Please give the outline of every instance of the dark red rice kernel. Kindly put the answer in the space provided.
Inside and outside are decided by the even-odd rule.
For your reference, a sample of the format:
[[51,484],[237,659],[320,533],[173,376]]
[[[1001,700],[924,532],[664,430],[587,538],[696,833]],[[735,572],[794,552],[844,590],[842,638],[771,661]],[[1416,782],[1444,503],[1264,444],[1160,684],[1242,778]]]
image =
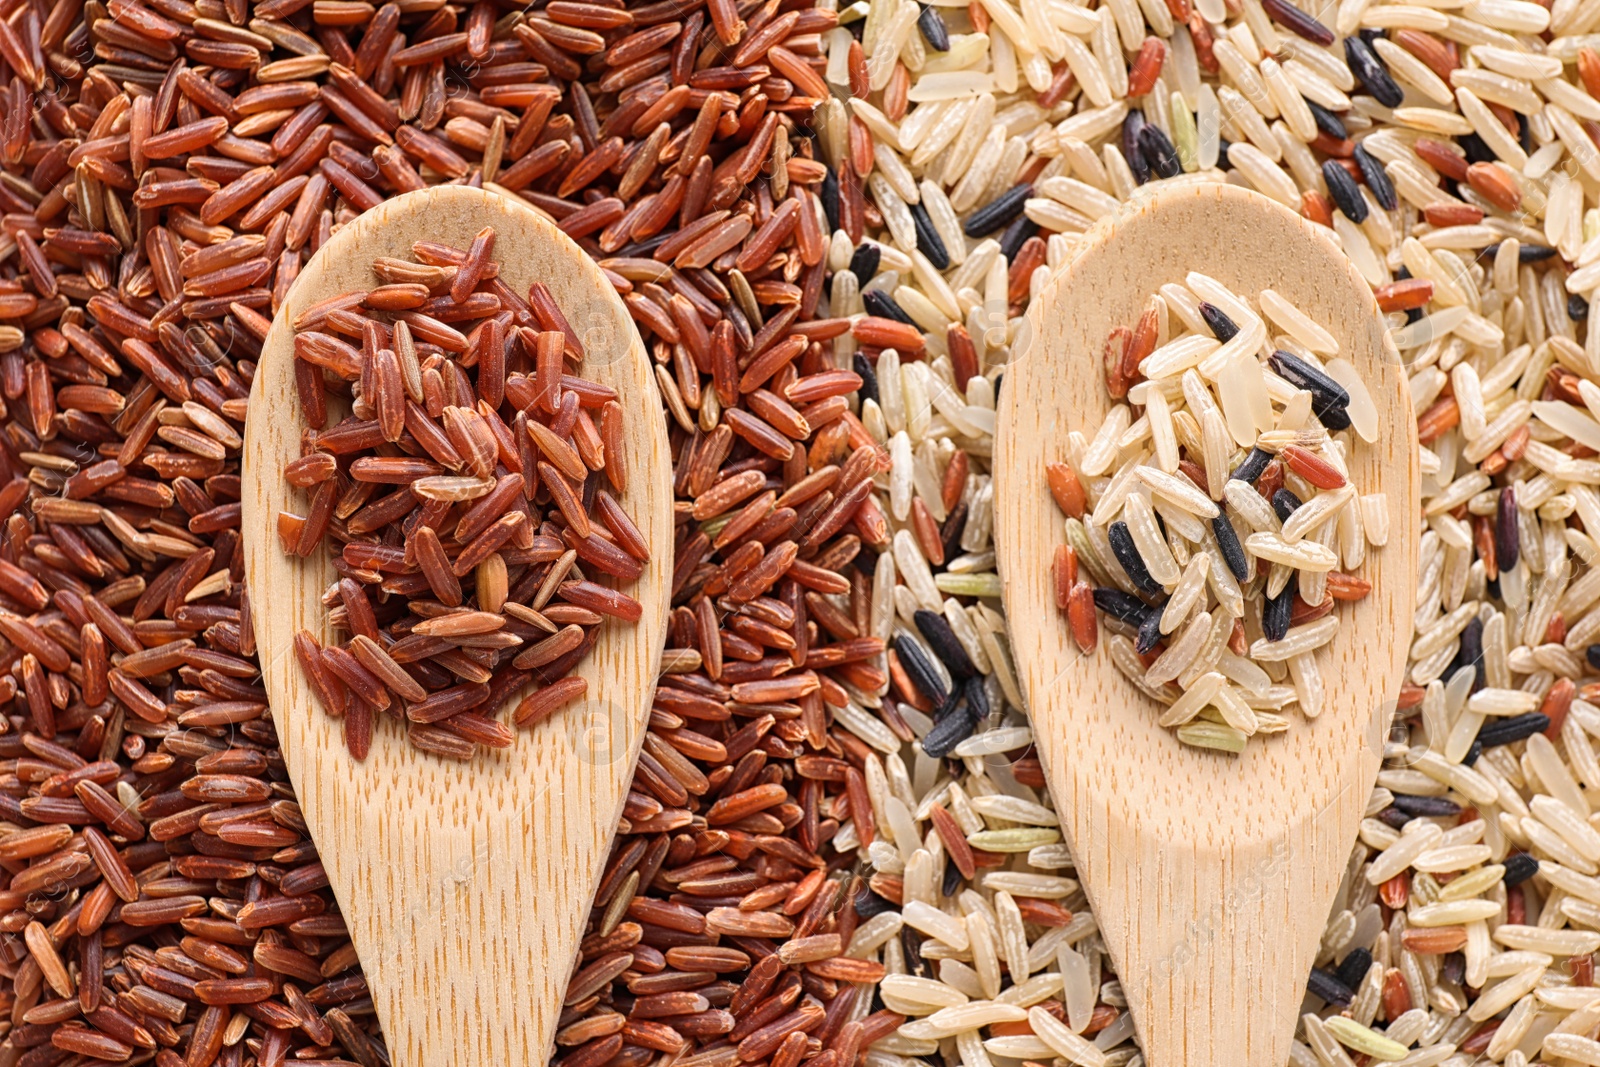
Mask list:
[[1507,485],[1500,489],[1496,503],[1494,535],[1495,558],[1498,569],[1502,571],[1516,566],[1519,558],[1520,546],[1515,486]]
[[[526,305],[546,330],[518,332],[517,355],[534,368],[540,390],[530,396],[505,375],[506,343],[493,230],[484,229],[465,252],[429,242],[417,243],[418,264],[388,259],[374,265],[381,277],[433,277],[448,290],[434,299],[423,282],[394,283],[327,301],[299,320],[362,335],[361,351],[330,334],[308,331],[296,335],[296,356],[343,380],[357,397],[357,414],[376,413],[379,438],[326,453],[330,433],[314,434],[285,476],[316,491],[309,515],[296,537],[295,550],[303,556],[328,532],[345,560],[360,569],[339,581],[335,626],[351,634],[353,645],[303,649],[301,663],[330,712],[344,712],[346,742],[359,759],[370,749],[373,725],[370,709],[389,709],[429,728],[408,730],[411,742],[443,756],[471,756],[479,740],[498,748],[504,726],[480,714],[491,688],[514,689],[531,669],[568,672],[592,643],[597,617],[569,623],[553,636],[526,628],[526,619],[557,621],[569,605],[637,620],[636,601],[591,582],[563,582],[550,572],[564,538],[588,568],[626,581],[639,577],[649,550],[629,516],[609,493],[593,496],[596,515],[623,547],[593,534],[587,507],[572,485],[605,466],[605,450],[578,407],[583,393],[600,391],[564,372],[562,354],[582,351],[549,294],[535,284]],[[330,507],[339,471],[356,480],[349,522],[338,528],[318,518]],[[520,463],[533,461],[550,503],[539,509],[522,471],[495,476],[498,460]],[[423,446],[437,460],[360,453],[403,437]],[[372,570],[359,557],[376,549],[367,538],[387,532],[399,557]],[[444,344],[444,351],[419,349],[409,371],[390,343],[411,355],[407,329],[425,344]],[[365,586],[380,586],[386,622],[381,629]],[[342,705],[324,668],[362,699]],[[536,608],[513,597],[512,605],[534,613],[501,614],[511,594],[539,597]],[[421,654],[400,656],[401,641],[435,641]],[[406,286],[416,289],[400,302],[372,295]],[[415,404],[419,370],[422,394],[438,390],[427,411]],[[527,405],[500,412],[508,388]],[[525,701],[517,722],[537,721]],[[464,591],[460,580],[477,571],[474,588]],[[426,594],[434,599],[408,603],[406,595]],[[542,536],[551,549],[530,554]],[[484,682],[454,683],[481,674]]]

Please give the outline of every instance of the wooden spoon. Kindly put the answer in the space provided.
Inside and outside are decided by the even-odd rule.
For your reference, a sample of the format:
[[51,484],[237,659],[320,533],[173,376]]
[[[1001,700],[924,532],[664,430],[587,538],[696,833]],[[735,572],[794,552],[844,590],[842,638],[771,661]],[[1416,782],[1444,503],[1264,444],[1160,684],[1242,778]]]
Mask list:
[[[243,509],[249,589],[259,655],[285,763],[367,978],[395,1067],[546,1063],[580,937],[616,825],[648,715],[668,609],[672,553],[671,484],[664,425],[646,353],[620,298],[580,248],[525,204],[471,187],[441,187],[400,196],[369,211],[335,235],[299,274],[267,337],[253,386],[243,459]],[[302,561],[285,554],[274,532],[279,510],[295,507],[281,472],[299,453],[304,422],[293,379],[291,321],[303,308],[337,293],[374,287],[370,264],[376,256],[411,257],[412,242],[423,238],[465,249],[482,226],[494,226],[501,279],[521,295],[536,278],[548,286],[585,345],[584,375],[616,388],[626,411],[627,492],[621,498],[651,547],[651,562],[630,592],[646,606],[637,625],[608,624],[576,673],[588,680],[588,696],[518,736],[510,748],[461,764],[414,750],[390,721],[379,722],[367,760],[354,762],[342,741],[341,725],[316,702],[292,651],[292,636],[302,628],[332,639],[319,595],[336,577],[326,550]]]
[[[996,540],[1011,641],[1044,766],[1086,892],[1121,980],[1149,1067],[1278,1067],[1285,1062],[1313,957],[1375,777],[1407,656],[1416,583],[1419,480],[1415,425],[1407,380],[1367,284],[1322,229],[1255,193],[1222,184],[1166,188],[1092,229],[1076,259],[1047,285],[1030,312],[1033,342],[1003,378],[996,439]],[[1338,637],[1317,655],[1327,687],[1326,711],[1312,722],[1293,711],[1286,735],[1253,739],[1240,757],[1190,748],[1157,724],[1157,707],[1118,672],[1104,648],[1081,656],[1054,604],[1049,561],[1064,537],[1062,516],[1045,487],[1044,465],[1065,458],[1068,430],[1092,434],[1110,406],[1100,360],[1110,329],[1133,324],[1158,285],[1181,280],[1196,269],[1253,300],[1261,288],[1275,288],[1334,334],[1369,386],[1378,410],[1381,434],[1373,446],[1356,443],[1349,466],[1356,487],[1388,495],[1388,546],[1370,553],[1362,572],[1375,586],[1364,601],[1341,605]]]

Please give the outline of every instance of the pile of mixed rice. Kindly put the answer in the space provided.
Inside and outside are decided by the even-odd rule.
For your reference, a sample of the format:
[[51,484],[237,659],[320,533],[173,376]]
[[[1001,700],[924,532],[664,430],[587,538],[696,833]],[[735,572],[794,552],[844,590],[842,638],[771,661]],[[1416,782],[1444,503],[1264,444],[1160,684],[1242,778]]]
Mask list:
[[1067,460],[1046,463],[1045,481],[1065,519],[1066,538],[1051,558],[1055,600],[1080,651],[1093,653],[1104,621],[1110,662],[1162,709],[1158,722],[1188,746],[1241,753],[1253,735],[1283,733],[1289,726],[1286,708],[1315,719],[1329,701],[1316,653],[1339,633],[1338,602],[1364,599],[1373,586],[1356,572],[1368,551],[1387,542],[1387,501],[1381,493],[1359,494],[1348,472],[1347,451],[1356,440],[1375,441],[1379,416],[1366,384],[1333,335],[1273,289],[1240,295],[1204,273],[1193,271],[1150,296],[1133,327],[1114,326],[1105,342],[1102,377],[1112,402],[1101,424],[1072,431],[1061,444]]

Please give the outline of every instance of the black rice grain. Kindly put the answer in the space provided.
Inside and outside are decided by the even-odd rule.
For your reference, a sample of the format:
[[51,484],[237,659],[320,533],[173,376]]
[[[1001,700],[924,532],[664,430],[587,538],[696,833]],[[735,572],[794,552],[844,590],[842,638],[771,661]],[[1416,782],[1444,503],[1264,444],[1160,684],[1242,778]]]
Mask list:
[[943,18],[935,7],[922,4],[918,19],[918,26],[930,50],[942,53],[949,51],[950,43],[948,28]]
[[1292,614],[1294,593],[1292,585],[1287,585],[1276,596],[1267,598],[1262,609],[1262,631],[1266,641],[1275,642],[1283,639],[1289,628]]
[[1260,477],[1272,460],[1272,454],[1258,447],[1254,447],[1236,469],[1231,473],[1230,478],[1234,480],[1239,480],[1249,483],[1253,483]]
[[928,978],[928,966],[921,953],[921,947],[923,938],[920,932],[910,926],[903,926],[900,932],[900,940],[906,973],[915,977]]
[[1395,188],[1382,163],[1378,160],[1361,144],[1357,142],[1353,151],[1353,157],[1362,175],[1363,180],[1381,207],[1388,212],[1398,209],[1398,200]]
[[1149,609],[1145,603],[1134,596],[1112,587],[1100,587],[1093,590],[1093,598],[1097,609],[1122,622],[1135,627],[1141,625]]
[[1152,596],[1159,596],[1163,591],[1163,586],[1153,578],[1138,551],[1126,521],[1118,520],[1110,525],[1107,534],[1113,553],[1136,588]]
[[1394,794],[1393,807],[1413,817],[1454,817],[1459,815],[1461,810],[1459,805],[1445,797],[1425,796],[1401,794]]
[[1329,430],[1347,429],[1350,425],[1347,409],[1350,397],[1347,391],[1324,372],[1302,359],[1284,350],[1276,350],[1268,360],[1272,369],[1295,386],[1311,392],[1313,411]]
[[1344,39],[1344,46],[1347,62],[1352,72],[1373,97],[1386,108],[1399,107],[1404,97],[1403,91],[1390,75],[1367,42],[1359,36],[1349,36]]
[[1516,567],[1519,559],[1520,546],[1515,486],[1508,485],[1501,489],[1496,508],[1495,538],[1496,561],[1498,570],[1503,571]]
[[1503,884],[1508,888],[1521,884],[1539,872],[1539,861],[1527,853],[1517,852],[1507,857],[1503,862],[1505,872],[1502,877]]
[[1341,117],[1336,113],[1310,100],[1306,100],[1307,106],[1311,111],[1317,127],[1320,131],[1337,140],[1345,140],[1349,132]]
[[1249,565],[1243,548],[1225,510],[1211,520],[1211,526],[1224,560],[1232,574],[1240,581],[1246,581],[1249,573]]
[[1271,19],[1295,34],[1323,48],[1334,43],[1335,36],[1332,30],[1310,14],[1285,0],[1262,0],[1263,10]]
[[849,268],[863,286],[877,274],[881,259],[881,247],[872,241],[863,241],[853,250]]
[[1149,610],[1139,626],[1135,641],[1135,651],[1141,655],[1147,654],[1159,644],[1163,636],[1160,630],[1161,612],[1157,610]]
[[905,636],[898,636],[892,641],[895,651],[901,665],[913,686],[930,700],[937,704],[943,703],[949,695],[936,669],[925,653],[914,640]]
[[1175,177],[1183,171],[1174,145],[1166,133],[1154,124],[1145,124],[1140,130],[1138,136],[1138,145],[1151,170],[1162,179]]
[[1348,1005],[1354,998],[1354,993],[1350,988],[1342,983],[1330,972],[1314,967],[1307,982],[1307,991],[1325,1002],[1338,1005]]
[[1336,978],[1345,986],[1352,989],[1356,988],[1365,977],[1371,966],[1373,959],[1370,949],[1359,947],[1350,951],[1340,962],[1334,973]]
[[853,357],[852,366],[855,373],[862,379],[862,383],[858,390],[860,403],[864,403],[869,400],[878,403],[879,387],[874,366],[862,353],[858,352]]
[[897,905],[864,885],[854,899],[854,904],[857,914],[864,920],[895,909]]
[[959,545],[969,513],[969,505],[965,502],[958,502],[940,529],[940,539],[945,552],[946,559],[953,559],[962,553]]
[[1023,213],[1026,201],[1032,194],[1033,190],[1030,184],[1022,182],[974,211],[966,219],[963,228],[965,235],[976,238],[985,237],[1007,225]]
[[861,293],[866,312],[870,315],[892,319],[907,325],[916,326],[915,322],[909,315],[891,296],[878,289],[870,289]]
[[1000,240],[1001,253],[1006,256],[1008,261],[1014,260],[1024,244],[1032,237],[1039,233],[1039,225],[1024,215],[1015,218],[1007,227]]
[[839,226],[839,205],[840,191],[837,177],[832,168],[824,164],[823,169],[823,177],[818,190],[818,195],[831,230],[837,230]]
[[1491,720],[1478,732],[1477,739],[1484,748],[1496,747],[1523,740],[1535,733],[1543,732],[1550,724],[1549,716],[1539,713],[1528,713],[1520,715]]
[[1217,340],[1225,343],[1238,334],[1239,328],[1228,315],[1219,308],[1207,302],[1200,302],[1199,311],[1206,324],[1210,328]]
[[962,704],[937,721],[922,740],[922,749],[930,758],[941,759],[973,733],[979,720],[966,704]]
[[981,722],[988,717],[991,711],[989,700],[988,691],[981,676],[974,675],[965,682],[963,689],[963,694],[968,710],[977,722]]
[[1460,637],[1458,653],[1446,676],[1463,667],[1472,667],[1474,674],[1473,692],[1481,688],[1486,684],[1486,667],[1483,655],[1482,636],[1483,625],[1480,618],[1475,617],[1468,622]]
[[960,869],[955,863],[946,863],[941,884],[941,896],[948,898],[955,894],[964,880]]
[[926,207],[920,203],[908,205],[914,222],[917,246],[923,253],[934,267],[942,271],[949,267],[950,259],[948,251],[933,224]]
[[1280,522],[1286,522],[1289,518],[1303,503],[1297,494],[1286,488],[1280,488],[1273,495],[1270,502],[1272,507]]
[[1336,207],[1352,221],[1359,224],[1365,221],[1369,213],[1367,204],[1355,180],[1338,160],[1328,160],[1322,164],[1322,171],[1330,195]]
[[976,675],[976,668],[949,624],[941,614],[920,608],[914,613],[913,621],[934,654],[944,665],[954,680],[964,681]]
[[1137,183],[1142,185],[1150,180],[1150,168],[1141,147],[1140,133],[1145,123],[1142,111],[1133,108],[1128,113],[1123,125],[1121,147],[1124,156]]
[[1378,813],[1377,817],[1379,821],[1395,830],[1401,830],[1414,818],[1395,807],[1391,806],[1384,809]]

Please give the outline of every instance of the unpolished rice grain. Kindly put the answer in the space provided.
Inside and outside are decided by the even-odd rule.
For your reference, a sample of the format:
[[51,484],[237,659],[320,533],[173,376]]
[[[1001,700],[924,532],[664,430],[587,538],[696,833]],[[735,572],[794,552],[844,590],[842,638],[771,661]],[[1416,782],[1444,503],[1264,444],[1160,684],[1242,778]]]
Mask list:
[[[491,317],[474,329],[470,348],[463,334],[420,312],[400,311],[394,321],[356,311],[372,297],[360,294],[323,301],[329,327],[363,338],[363,354],[330,334],[307,330],[295,335],[295,355],[348,382],[354,398],[352,418],[327,431],[318,423],[331,382],[324,379],[300,399],[312,426],[303,463],[317,457],[322,434],[377,432],[366,447],[412,435],[428,460],[365,454],[345,445],[335,451],[357,484],[412,483],[373,502],[370,489],[340,511],[365,535],[402,522],[422,583],[389,588],[385,573],[408,574],[404,553],[388,559],[385,548],[334,530],[345,565],[365,569],[361,581],[345,577],[337,585],[338,626],[366,643],[355,650],[367,669],[331,646],[319,653],[310,634],[303,665],[316,655],[371,708],[389,709],[392,694],[410,705],[398,710],[413,721],[431,724],[490,711],[488,680],[507,693],[537,671],[546,688],[519,708],[516,721],[532,723],[582,690],[550,688],[590,639],[578,616],[592,624],[605,615],[637,618],[638,604],[621,592],[566,601],[576,583],[561,584],[563,598],[554,601],[542,590],[558,557],[564,571],[578,555],[595,571],[626,580],[638,576],[647,549],[631,519],[604,489],[596,491],[594,522],[570,485],[604,469],[604,455],[590,416],[577,410],[579,395],[606,390],[572,376],[555,385],[545,361],[560,371],[567,323],[538,282],[525,305],[540,309],[550,330],[516,332],[525,368],[540,364],[539,377],[506,376],[507,321]],[[419,244],[418,257],[455,262],[447,296],[425,306],[456,321],[476,319],[502,304],[497,289],[479,284],[499,271],[492,259],[495,234],[485,228],[465,251]],[[456,668],[436,673],[431,694],[383,649],[366,586],[377,585],[381,603],[406,592],[432,594],[426,618],[400,617],[403,628],[386,636],[427,650],[404,658],[408,664],[428,664],[436,656],[460,657],[462,646],[483,650],[482,676]],[[386,343],[413,350],[401,329],[417,329],[432,343],[460,336],[464,359],[476,364],[477,382],[436,348],[421,365],[425,409],[404,396],[399,359]],[[306,516],[279,515],[284,547],[303,557],[328,533],[335,482],[324,479],[317,486]],[[556,615],[569,623],[549,636],[553,623],[518,634],[521,618],[475,607],[503,607],[509,588],[506,552],[515,553],[518,592],[540,591],[534,620]],[[345,744],[362,759],[371,744],[370,710],[329,703],[329,711],[345,712]],[[511,739],[503,726],[485,724],[465,740],[503,748]],[[534,481],[543,484],[553,522],[535,534]],[[494,456],[517,451],[520,470],[495,478]],[[464,604],[460,578],[474,572],[477,597]],[[509,420],[497,409],[509,390],[513,405],[526,405]],[[472,501],[451,529],[448,505]],[[496,658],[515,648],[519,653],[491,677]],[[389,260],[379,267],[388,274],[411,269]],[[591,526],[605,526],[614,540],[593,538]],[[452,687],[457,676],[472,684]]]

